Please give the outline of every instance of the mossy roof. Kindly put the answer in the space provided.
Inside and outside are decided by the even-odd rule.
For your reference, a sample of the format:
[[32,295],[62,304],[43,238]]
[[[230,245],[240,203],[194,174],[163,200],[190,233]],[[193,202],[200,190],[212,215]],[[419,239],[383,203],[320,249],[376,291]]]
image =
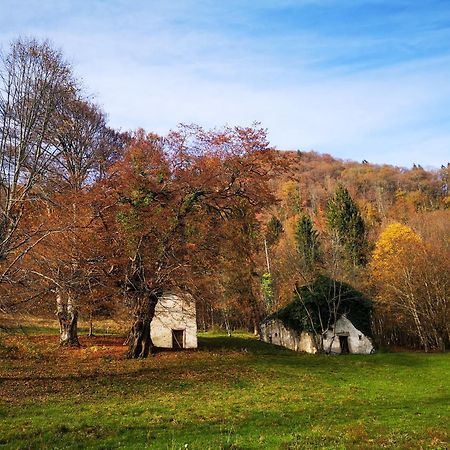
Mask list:
[[299,331],[317,331],[327,331],[323,329],[328,324],[333,325],[334,318],[339,319],[343,314],[351,321],[356,328],[368,336],[372,335],[371,330],[373,303],[363,294],[348,284],[325,276],[319,276],[314,282],[297,288],[293,302],[269,316],[266,320],[275,319],[280,319],[286,327]]

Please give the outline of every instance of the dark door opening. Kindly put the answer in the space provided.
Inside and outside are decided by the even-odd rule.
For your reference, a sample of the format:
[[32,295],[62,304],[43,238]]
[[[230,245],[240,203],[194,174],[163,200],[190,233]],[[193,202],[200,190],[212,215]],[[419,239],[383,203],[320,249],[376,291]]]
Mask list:
[[339,336],[339,341],[341,349],[341,354],[348,354],[349,352],[348,336]]
[[180,349],[184,348],[184,330],[172,330],[172,348],[175,349]]

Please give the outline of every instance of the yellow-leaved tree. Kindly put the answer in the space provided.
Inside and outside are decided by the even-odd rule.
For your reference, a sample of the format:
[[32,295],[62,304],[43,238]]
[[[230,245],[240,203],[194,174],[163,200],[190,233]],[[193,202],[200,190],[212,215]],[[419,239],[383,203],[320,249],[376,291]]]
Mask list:
[[395,269],[402,260],[409,255],[411,249],[420,247],[423,243],[422,238],[410,227],[400,223],[392,223],[386,227],[380,236],[373,251],[371,264],[372,274],[376,277],[380,277],[385,278],[391,276],[395,276]]
[[435,242],[427,242],[410,227],[399,223],[393,223],[386,227],[377,241],[369,267],[372,282],[376,290],[376,312],[375,327],[385,343],[420,347],[427,351],[433,348],[444,350],[449,343],[450,330],[449,325],[450,314],[448,270],[448,248]]

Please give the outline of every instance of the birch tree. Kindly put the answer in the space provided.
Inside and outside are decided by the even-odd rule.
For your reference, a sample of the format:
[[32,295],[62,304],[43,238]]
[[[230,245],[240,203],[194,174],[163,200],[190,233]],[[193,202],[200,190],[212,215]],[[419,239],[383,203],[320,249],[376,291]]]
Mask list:
[[369,267],[372,281],[376,289],[377,311],[379,334],[394,344],[418,346],[427,351],[433,348],[443,350],[450,345],[450,297],[449,267],[450,255],[448,241],[448,236],[440,242],[426,240],[410,227],[399,223],[392,223],[382,232],[376,244]]

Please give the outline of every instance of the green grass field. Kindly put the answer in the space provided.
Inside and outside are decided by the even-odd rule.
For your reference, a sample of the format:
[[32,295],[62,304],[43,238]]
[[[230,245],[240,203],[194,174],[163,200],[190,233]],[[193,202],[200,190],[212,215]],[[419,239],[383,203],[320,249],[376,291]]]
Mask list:
[[117,337],[84,338],[82,350],[57,349],[57,337],[48,330],[38,328],[4,333],[0,336],[0,448],[63,448],[260,449],[308,449],[421,448],[448,449],[450,439],[450,354],[386,353],[364,356],[349,355],[331,357],[300,354],[259,342],[249,335],[241,334],[230,338],[216,334],[201,334],[199,351],[189,352],[166,352],[142,361],[131,361],[124,358],[125,349]]

